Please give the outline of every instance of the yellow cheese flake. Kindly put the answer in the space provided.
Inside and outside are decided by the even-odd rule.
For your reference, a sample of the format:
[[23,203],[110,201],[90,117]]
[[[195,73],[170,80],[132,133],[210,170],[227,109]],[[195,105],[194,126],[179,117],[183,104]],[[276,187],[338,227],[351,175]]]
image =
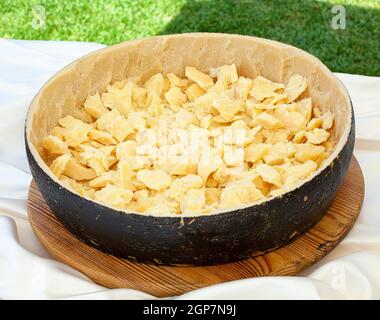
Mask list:
[[62,182],[67,188],[72,190],[76,192],[80,195],[83,196],[85,195],[87,190],[83,187],[83,185],[79,183],[75,180],[67,177],[65,176],[60,176],[60,182]]
[[160,73],[153,75],[145,84],[145,86],[148,90],[153,92],[158,96],[160,96],[162,92],[164,85],[164,79],[161,73]]
[[188,163],[177,163],[179,164],[174,164],[172,168],[170,170],[170,175],[180,176],[184,176],[190,174],[196,174],[197,172],[197,166],[196,164]]
[[131,190],[129,190],[111,185],[107,185],[107,186],[100,190],[95,192],[94,197],[97,201],[103,202],[109,205],[122,208],[129,204],[132,199],[133,193]]
[[69,154],[65,154],[56,158],[52,163],[50,167],[50,168],[54,175],[55,175],[58,177],[62,174],[63,174],[66,168],[68,163],[71,158],[71,155]]
[[128,114],[128,118],[127,119],[130,124],[135,131],[141,131],[145,130],[147,123],[146,119],[147,117],[147,113],[145,112],[132,112]]
[[311,131],[308,131],[306,134],[308,141],[309,142],[313,144],[320,144],[324,142],[329,138],[330,134],[330,133],[323,129],[316,128]]
[[334,121],[334,115],[329,111],[322,115],[322,122],[323,120],[322,128],[325,130],[331,129],[333,127]]
[[113,171],[109,171],[96,178],[89,181],[89,186],[92,188],[96,188],[96,189],[105,187],[108,184],[112,183],[114,179],[115,175],[115,172]]
[[289,129],[293,132],[297,132],[304,129],[306,126],[307,121],[305,117],[302,113],[295,111],[289,111],[285,108],[279,108],[274,111],[274,113],[275,117]]
[[120,161],[117,166],[117,170],[115,174],[111,177],[113,182],[117,185],[124,188],[128,188],[132,190],[133,190],[137,187],[132,182],[136,175],[136,173],[127,161]]
[[279,173],[276,169],[271,166],[264,164],[259,164],[256,168],[257,173],[261,176],[263,180],[267,182],[275,185],[281,187],[282,183],[281,182],[281,177]]
[[84,108],[86,111],[88,113],[93,117],[97,119],[98,118],[103,114],[108,112],[109,111],[104,105],[98,92],[93,95],[89,95],[86,100],[84,104]]
[[199,213],[205,205],[206,204],[205,189],[201,188],[203,189],[189,189],[181,200],[180,204],[181,210],[184,213]]
[[188,82],[188,80],[186,79],[182,79],[175,75],[176,74],[170,73],[166,75],[169,81],[171,89],[173,87],[178,87],[182,88],[187,86]]
[[64,154],[68,152],[68,147],[66,143],[62,141],[59,137],[53,135],[49,135],[42,140],[43,147],[51,153],[51,154],[60,155]]
[[160,203],[158,204],[150,207],[145,210],[145,213],[151,213],[159,215],[162,214],[170,214],[175,213],[172,207],[164,203]]
[[293,101],[301,95],[305,90],[307,86],[307,83],[306,78],[298,74],[293,74],[290,78],[286,86],[285,87],[284,91],[288,96],[289,103]]
[[185,74],[187,78],[197,83],[201,88],[206,90],[215,84],[212,78],[208,75],[200,71],[194,67],[186,67],[185,70]]
[[275,151],[271,151],[263,157],[264,162],[269,165],[271,166],[283,164],[284,160],[285,162],[284,156],[279,153]]
[[171,177],[165,171],[161,170],[154,170],[144,169],[137,172],[137,179],[140,181],[149,188],[153,190],[162,190],[168,188],[171,184]]
[[108,132],[103,131],[94,129],[89,132],[89,138],[98,142],[104,145],[112,145],[117,143],[117,142],[112,135]]
[[253,87],[250,93],[256,100],[261,101],[265,98],[271,97],[275,97],[277,95],[276,91],[285,88],[283,84],[273,82],[261,76],[257,76],[253,81]]
[[178,87],[174,87],[169,90],[169,91],[165,93],[165,97],[168,102],[170,105],[179,106],[183,105],[187,100],[187,98],[186,94],[182,93],[182,92]]
[[125,87],[121,88],[113,87],[109,88],[108,92],[102,93],[101,98],[104,106],[110,109],[115,109],[125,116],[127,116],[129,112],[134,112],[134,107],[132,102],[134,83],[128,81]]
[[185,92],[189,101],[193,101],[192,102],[196,100],[200,97],[205,94],[205,91],[196,83],[187,88]]
[[169,189],[167,190],[166,195],[171,198],[178,199],[189,190],[193,188],[201,188],[203,184],[203,181],[201,177],[197,175],[191,174],[190,174],[181,178],[174,180]]
[[122,160],[128,156],[135,156],[136,154],[136,149],[137,145],[136,141],[130,140],[131,141],[126,141],[118,144],[116,148],[116,156],[118,160]]
[[296,160],[300,161],[301,162],[305,162],[309,160],[315,160],[321,155],[324,153],[325,149],[323,146],[318,146],[310,144],[301,144],[296,146],[298,150],[295,155]]
[[69,177],[78,181],[88,180],[92,180],[93,179],[97,176],[96,172],[93,168],[89,168],[81,164],[74,158],[70,158],[67,163],[64,172],[65,175]]
[[209,205],[215,205],[219,203],[221,192],[221,190],[217,188],[205,188],[205,196],[206,204]]
[[240,180],[242,181],[237,181],[225,187],[221,194],[220,199],[220,208],[227,209],[236,207],[240,206],[244,204],[252,203],[262,198],[263,196],[262,192],[249,180]]
[[270,149],[270,145],[268,144],[261,143],[259,144],[254,144],[250,145],[246,148],[245,149],[245,153],[244,157],[245,161],[250,162],[255,162],[261,159],[268,153]]
[[122,116],[113,122],[110,128],[110,132],[119,142],[123,142],[129,134],[133,133],[134,131],[133,127],[129,121],[123,117]]
[[300,112],[306,119],[306,121],[310,121],[310,120],[312,116],[312,102],[311,98],[306,98],[297,102],[296,107],[296,111]]
[[217,77],[217,81],[223,84],[224,88],[228,88],[228,86],[238,81],[238,76],[237,69],[235,64],[231,64],[233,65],[225,65],[217,68],[213,68],[210,70],[210,74],[215,77]]
[[313,118],[313,120],[312,118],[308,124],[307,123],[306,129],[308,130],[312,130],[316,128],[321,128],[323,123],[323,122],[322,118]]
[[282,175],[282,179],[285,186],[287,186],[291,188],[300,181],[306,178],[313,172],[317,169],[317,164],[313,161],[308,159],[305,163],[297,165],[292,166],[285,170],[285,171]]
[[63,136],[64,140],[69,147],[75,147],[84,142],[88,140],[88,134],[92,128],[91,124],[84,123],[83,121],[76,119],[71,116],[67,116],[60,119],[59,122],[60,125],[66,129],[63,132]]
[[220,98],[216,100],[213,101],[212,105],[220,114],[223,119],[227,121],[232,121],[237,119],[233,117],[239,112],[244,111],[244,106],[241,101],[232,99],[225,97],[227,98]]
[[65,130],[64,128],[60,126],[57,126],[55,127],[51,130],[50,135],[55,136],[62,140],[64,139],[64,134]]
[[256,119],[258,124],[262,125],[265,129],[278,129],[283,127],[284,126],[283,123],[271,115],[266,112],[262,112],[264,113],[259,114]]

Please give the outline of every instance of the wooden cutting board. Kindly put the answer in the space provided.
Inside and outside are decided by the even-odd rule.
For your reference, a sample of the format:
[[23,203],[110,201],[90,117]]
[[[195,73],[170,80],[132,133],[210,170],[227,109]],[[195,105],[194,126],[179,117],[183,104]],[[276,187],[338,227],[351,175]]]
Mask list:
[[196,289],[223,282],[240,279],[262,276],[287,276],[296,274],[318,261],[336,247],[352,227],[360,212],[364,197],[364,180],[358,161],[353,157],[348,173],[331,206],[323,218],[310,230],[287,245],[274,251],[242,261],[215,266],[193,267],[158,266],[154,265],[137,263],[115,257],[104,253],[83,243],[65,229],[55,217],[43,199],[34,180],[31,184],[28,199],[28,211],[30,222],[35,233],[49,253],[58,260],[82,272],[95,282],[110,288],[130,288],[139,290],[158,297],[175,296]]

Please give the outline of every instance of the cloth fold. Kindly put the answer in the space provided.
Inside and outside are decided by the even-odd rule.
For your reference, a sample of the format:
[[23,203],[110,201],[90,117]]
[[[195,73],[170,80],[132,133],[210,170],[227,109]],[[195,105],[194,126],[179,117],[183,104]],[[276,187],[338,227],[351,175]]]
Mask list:
[[[94,283],[85,276],[72,268],[54,260],[41,245],[31,229],[26,210],[26,199],[31,177],[26,158],[23,139],[25,118],[28,106],[33,97],[46,80],[63,67],[78,57],[103,47],[101,44],[91,43],[48,41],[25,41],[0,39],[0,158],[0,299],[154,299],[151,295],[131,289],[107,289]],[[345,84],[351,95],[356,115],[357,137],[355,148],[355,154],[362,168],[366,185],[365,199],[361,215],[352,230],[339,246],[323,259],[296,277],[277,277],[255,278],[229,282],[193,291],[175,298],[182,299],[380,299],[380,223],[378,186],[380,176],[380,77],[370,77],[337,73],[338,78]]]

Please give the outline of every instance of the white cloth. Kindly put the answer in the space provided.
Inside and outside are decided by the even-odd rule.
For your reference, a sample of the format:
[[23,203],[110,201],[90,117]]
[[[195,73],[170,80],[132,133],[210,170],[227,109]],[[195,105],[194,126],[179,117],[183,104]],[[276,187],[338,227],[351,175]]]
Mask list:
[[[0,212],[0,299],[141,299],[153,297],[142,292],[129,289],[108,289],[95,284],[80,273],[69,267],[52,259],[39,242],[34,234],[28,221],[26,209],[26,198],[31,177],[25,155],[23,139],[24,120],[28,106],[33,96],[45,81],[57,71],[72,60],[89,52],[102,47],[102,45],[91,43],[44,41],[21,41],[0,39]],[[337,74],[347,87],[354,103],[357,125],[357,137],[355,154],[363,170],[366,186],[365,200],[361,214],[353,229],[337,248],[319,262],[297,277],[272,277],[247,279],[217,285],[193,291],[176,298],[203,299],[235,298],[246,299],[326,299],[332,298],[371,299],[380,299],[380,199],[379,195],[380,169],[380,78],[343,74]]]

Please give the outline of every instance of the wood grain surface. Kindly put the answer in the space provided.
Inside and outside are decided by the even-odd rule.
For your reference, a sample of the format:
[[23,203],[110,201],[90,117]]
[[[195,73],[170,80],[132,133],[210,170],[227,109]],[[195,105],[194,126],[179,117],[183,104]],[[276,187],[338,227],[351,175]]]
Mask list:
[[360,167],[357,161],[353,157],[348,173],[331,206],[323,218],[310,230],[287,245],[274,251],[242,261],[221,265],[197,267],[170,267],[136,263],[106,254],[83,243],[65,229],[51,211],[43,199],[34,180],[31,184],[28,199],[28,211],[30,222],[35,233],[49,253],[58,260],[82,272],[95,282],[110,288],[130,288],[139,290],[158,297],[175,296],[196,289],[226,281],[263,276],[284,276],[295,275],[319,260],[337,246],[349,231],[359,215],[364,197],[364,181]]

